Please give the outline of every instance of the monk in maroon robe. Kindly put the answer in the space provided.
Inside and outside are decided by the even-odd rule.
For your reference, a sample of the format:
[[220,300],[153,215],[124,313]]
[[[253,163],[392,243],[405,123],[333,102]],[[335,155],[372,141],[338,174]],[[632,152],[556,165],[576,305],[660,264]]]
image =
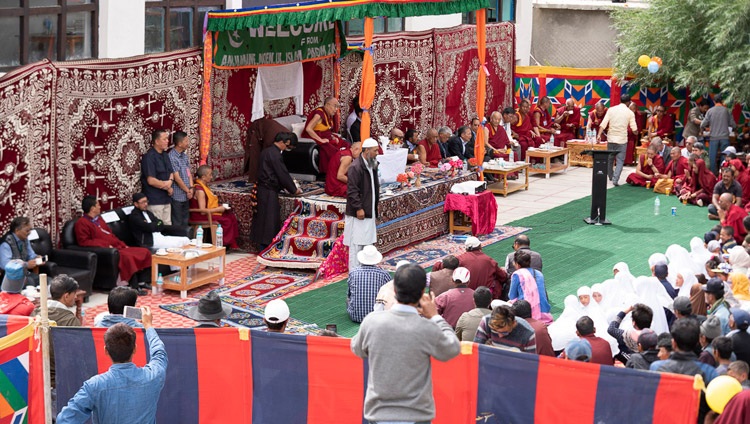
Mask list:
[[[595,104],[594,109],[590,111],[588,115],[587,130],[593,130],[598,135],[600,125],[608,109],[605,105],[603,101],[600,101]],[[606,134],[603,133],[601,137],[601,141],[604,142],[606,141]],[[628,163],[626,159],[626,163]]]
[[537,140],[537,136],[533,129],[533,125],[531,117],[529,113],[530,109],[530,103],[527,99],[523,99],[520,103],[519,107],[516,113],[518,119],[516,124],[513,126],[513,130],[516,134],[521,151],[521,157],[515,159],[519,161],[525,160],[526,156],[526,152],[529,147],[536,147]]
[[148,249],[140,247],[130,247],[116,237],[112,231],[100,216],[101,210],[100,203],[92,196],[85,196],[81,205],[85,214],[75,222],[74,229],[77,245],[85,247],[95,247],[114,248],[119,251],[119,279],[128,282],[136,272],[151,267],[151,254]]
[[719,203],[718,214],[722,226],[731,226],[734,230],[734,239],[738,244],[742,244],[747,233],[743,224],[743,220],[748,214],[744,209],[734,203],[733,195],[730,193],[723,193],[719,198]]
[[550,140],[550,136],[555,133],[558,128],[554,122],[549,111],[551,103],[548,97],[544,95],[538,102],[532,113],[532,121],[537,135],[543,140],[540,144],[548,142]]
[[510,142],[506,130],[501,126],[502,116],[500,112],[494,111],[490,116],[489,122],[486,123],[484,127],[485,139],[486,143],[485,148],[486,152],[493,157],[504,157]]
[[567,141],[578,138],[578,130],[580,126],[581,118],[580,108],[575,105],[575,101],[571,98],[567,99],[564,107],[557,110],[555,118],[555,124],[559,125],[560,134],[555,134],[555,146],[565,147],[567,145]]
[[342,197],[346,197],[348,180],[347,176],[347,172],[353,160],[359,157],[361,150],[361,142],[354,142],[350,148],[340,150],[334,154],[329,163],[329,168],[326,175],[325,193],[331,196]]
[[667,114],[664,106],[657,106],[655,114],[648,119],[647,130],[648,128],[648,137],[649,141],[653,138],[658,136],[663,139],[674,139],[674,134],[675,126],[673,118]]
[[629,175],[626,182],[632,185],[636,185],[640,186],[649,187],[657,181],[658,175],[664,173],[664,163],[662,157],[656,153],[656,148],[652,145],[648,147],[647,153],[640,156],[635,172]]
[[438,141],[439,136],[437,130],[431,127],[426,134],[426,138],[418,143],[418,149],[419,161],[424,165],[433,168],[437,167],[442,159],[442,155]]
[[674,181],[673,189],[676,194],[679,194],[681,188],[685,181],[685,177],[689,168],[689,163],[688,158],[682,156],[681,151],[679,147],[673,147],[670,151],[670,161],[665,168],[665,173],[664,178],[673,179]]
[[689,166],[688,171],[685,176],[685,181],[679,193],[679,197],[682,202],[687,203],[695,204],[699,206],[705,206],[711,203],[711,198],[716,181],[716,177],[708,169],[704,161],[698,155],[692,154],[688,160]]
[[305,129],[307,136],[315,141],[319,148],[320,155],[319,170],[324,174],[328,169],[328,165],[330,160],[337,151],[348,146],[347,142],[337,134],[339,126],[335,116],[339,108],[339,103],[337,99],[332,96],[326,99],[323,107],[314,109],[307,117],[307,121]]

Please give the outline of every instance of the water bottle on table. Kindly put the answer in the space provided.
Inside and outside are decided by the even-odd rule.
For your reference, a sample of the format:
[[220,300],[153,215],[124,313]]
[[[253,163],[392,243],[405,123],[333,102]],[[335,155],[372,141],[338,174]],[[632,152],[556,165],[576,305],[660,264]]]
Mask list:
[[197,229],[195,234],[196,236],[196,245],[198,245],[198,246],[203,243],[203,229],[201,225],[199,225]]
[[223,245],[223,230],[221,226],[221,224],[217,224],[216,234],[216,238],[215,243],[216,247],[222,247]]
[[162,294],[163,292],[163,284],[164,284],[162,275],[163,274],[159,273],[157,279],[156,284],[152,289],[152,293],[153,295],[158,296]]

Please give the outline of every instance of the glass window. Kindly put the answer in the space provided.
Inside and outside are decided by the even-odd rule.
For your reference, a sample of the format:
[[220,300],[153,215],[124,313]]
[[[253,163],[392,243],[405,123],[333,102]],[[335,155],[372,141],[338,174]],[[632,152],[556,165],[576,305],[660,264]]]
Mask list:
[[387,18],[387,24],[388,32],[396,32],[403,31],[404,29],[404,19],[402,18]]
[[29,63],[37,62],[46,58],[50,60],[57,60],[57,41],[58,43],[57,19],[57,15],[37,15],[29,17]]
[[347,34],[345,35],[352,36],[360,36],[364,35],[364,19],[353,19],[348,22],[347,27]]
[[21,19],[17,17],[0,17],[0,39],[5,40],[3,43],[0,43],[0,67],[17,66],[21,64],[20,49],[20,27]]
[[29,6],[32,7],[40,7],[53,6],[57,6],[59,1],[55,0],[29,0]]
[[[374,19],[373,28],[374,33],[389,33],[403,31],[404,29],[404,18],[389,18],[379,17]],[[352,19],[347,22],[345,29],[346,36],[364,36],[364,19]]]
[[0,0],[0,8],[15,8],[21,6],[21,0]]
[[170,11],[169,22],[170,20],[170,50],[175,50],[187,48],[191,46],[193,41],[193,8],[172,8]]
[[88,12],[67,13],[66,24],[66,58],[72,60],[87,58],[91,58],[92,54],[91,50],[92,44],[92,14]]
[[164,8],[146,8],[145,31],[145,53],[163,52],[165,49],[165,24],[164,20],[165,10]]

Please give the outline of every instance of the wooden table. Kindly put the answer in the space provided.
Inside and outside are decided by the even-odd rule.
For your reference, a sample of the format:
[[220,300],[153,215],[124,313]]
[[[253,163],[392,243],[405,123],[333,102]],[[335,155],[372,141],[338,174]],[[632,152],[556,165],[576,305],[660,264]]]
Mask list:
[[[502,194],[505,198],[510,193],[523,189],[528,191],[529,179],[528,181],[529,172],[528,174],[529,164],[527,163],[518,163],[511,166],[507,165],[503,167],[496,165],[491,165],[487,162],[484,166],[484,174],[492,174],[502,176],[502,180],[491,184],[488,184],[487,189],[495,194]],[[509,174],[523,172],[524,176],[524,182],[513,181],[509,182],[507,178]]]
[[586,150],[607,150],[607,143],[593,143],[595,144],[578,139],[567,141],[567,146],[569,150],[569,164],[573,166],[581,166],[591,168],[593,165],[593,158],[589,155],[583,155],[582,152]]
[[638,163],[638,161],[641,155],[646,154],[648,147],[644,147],[641,145],[640,145],[635,148],[635,162]]
[[[556,147],[551,149],[543,149],[527,150],[526,155],[526,161],[529,163],[531,158],[536,158],[543,159],[544,167],[543,169],[529,167],[528,172],[531,173],[544,173],[546,178],[550,178],[550,173],[561,171],[566,172],[569,165],[568,157],[569,155],[569,149]],[[563,163],[555,163],[551,162],[552,158],[563,157]]]
[[166,265],[179,267],[181,271],[162,276],[164,282],[163,289],[177,290],[181,292],[181,298],[186,299],[188,290],[216,281],[223,285],[225,274],[226,247],[217,247],[213,246],[205,248],[200,248],[192,246],[184,246],[184,250],[196,250],[202,254],[194,258],[185,258],[184,253],[169,253],[165,255],[152,254],[152,287],[156,284],[158,269],[158,265]]

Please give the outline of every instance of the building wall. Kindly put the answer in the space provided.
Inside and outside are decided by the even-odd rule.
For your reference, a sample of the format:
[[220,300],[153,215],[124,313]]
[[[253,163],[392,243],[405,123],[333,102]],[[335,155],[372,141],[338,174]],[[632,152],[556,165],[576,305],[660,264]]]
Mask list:
[[531,48],[531,63],[535,65],[583,68],[592,68],[611,67],[616,48],[615,41],[617,35],[611,27],[612,22],[608,11],[604,10],[583,10],[567,9],[535,8],[533,14],[533,25]]

